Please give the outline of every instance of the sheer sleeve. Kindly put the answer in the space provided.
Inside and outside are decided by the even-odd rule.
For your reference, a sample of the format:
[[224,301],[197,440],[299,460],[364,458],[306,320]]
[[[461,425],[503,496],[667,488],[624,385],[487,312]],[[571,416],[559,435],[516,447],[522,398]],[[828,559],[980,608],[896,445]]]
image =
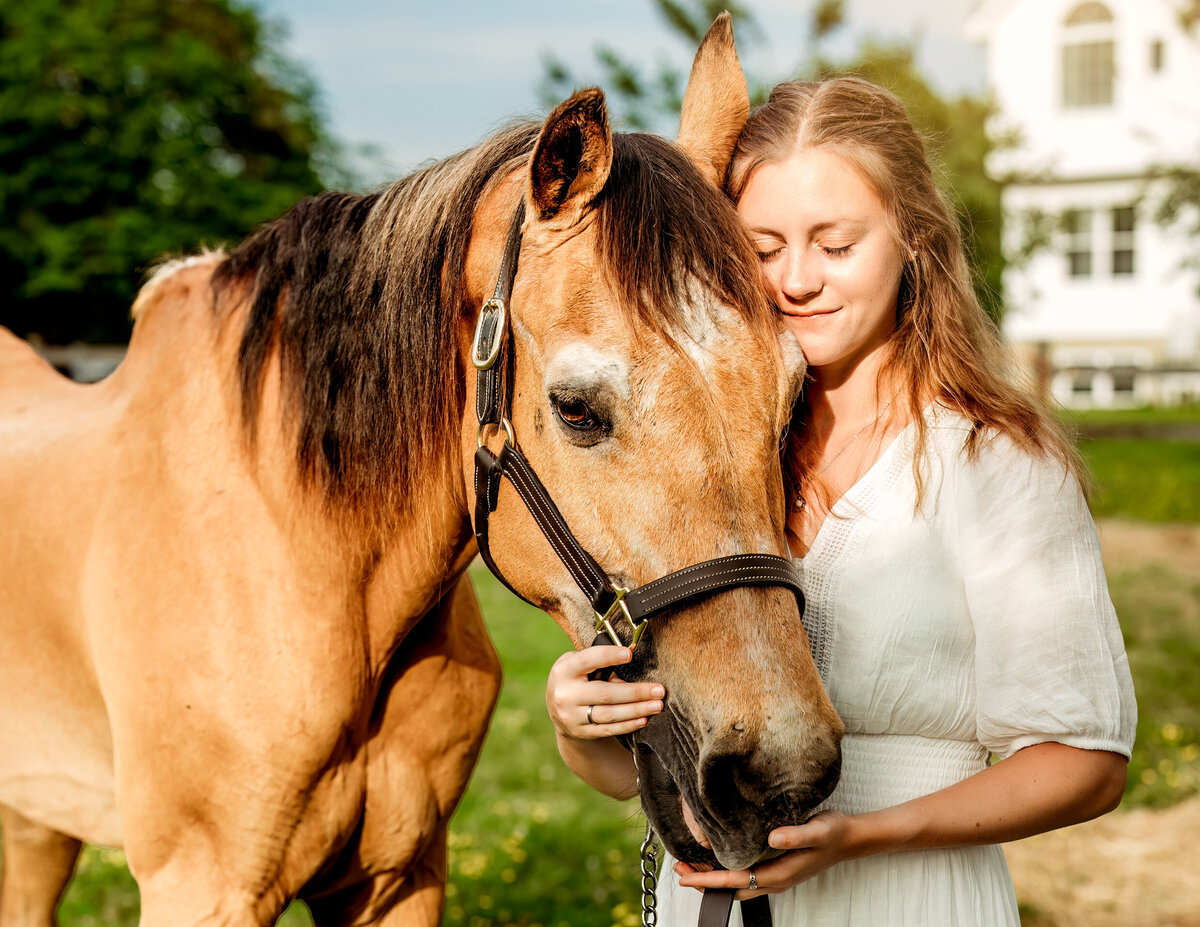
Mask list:
[[1031,744],[1049,741],[1130,755],[1136,721],[1136,707],[1127,656],[1101,562],[1098,535],[1078,484],[1057,461],[1020,451],[1006,438],[996,437],[982,447],[976,460],[960,459],[954,469],[958,544],[966,597],[975,634],[977,739],[1002,759]]

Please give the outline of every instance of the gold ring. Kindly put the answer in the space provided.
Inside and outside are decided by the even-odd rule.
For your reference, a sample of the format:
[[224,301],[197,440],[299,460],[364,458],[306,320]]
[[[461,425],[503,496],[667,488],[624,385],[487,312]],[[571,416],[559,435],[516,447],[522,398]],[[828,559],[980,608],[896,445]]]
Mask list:
[[599,723],[593,720],[592,713],[595,706],[589,704],[586,717],[589,724],[596,724]]

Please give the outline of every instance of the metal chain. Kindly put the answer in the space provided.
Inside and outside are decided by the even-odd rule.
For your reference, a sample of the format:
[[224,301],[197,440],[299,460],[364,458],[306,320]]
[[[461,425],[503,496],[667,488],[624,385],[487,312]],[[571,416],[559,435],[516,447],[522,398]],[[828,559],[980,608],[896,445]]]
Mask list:
[[646,834],[641,847],[642,897],[642,927],[654,927],[657,923],[657,898],[656,894],[657,882],[658,846],[652,826],[647,819]]

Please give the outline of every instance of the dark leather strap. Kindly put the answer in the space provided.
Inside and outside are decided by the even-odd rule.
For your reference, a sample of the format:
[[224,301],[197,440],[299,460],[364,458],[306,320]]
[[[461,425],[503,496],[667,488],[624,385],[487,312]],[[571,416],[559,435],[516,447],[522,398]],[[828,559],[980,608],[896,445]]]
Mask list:
[[735,894],[735,890],[717,889],[707,889],[703,892],[699,915],[698,927],[726,927],[729,921]]
[[512,590],[492,560],[488,535],[488,516],[496,507],[500,478],[506,476],[515,488],[554,551],[566,567],[595,610],[603,612],[612,604],[614,596],[606,574],[586,551],[580,546],[554,502],[520,450],[506,442],[496,456],[484,446],[476,451],[476,502],[474,531],[481,555],[491,570]]
[[[736,890],[718,889],[706,889],[703,894],[699,916],[698,927],[726,927],[729,921]],[[740,902],[743,927],[772,927],[773,922],[769,899],[765,894]]]
[[480,425],[500,423],[506,403],[506,388],[509,381],[507,352],[503,351],[502,343],[508,328],[505,319],[517,271],[525,207],[523,197],[519,202],[511,221],[498,275],[492,298],[484,305],[484,313],[479,322],[479,335],[472,349],[480,357],[496,356],[495,362],[477,371],[476,413]]
[[[506,442],[497,455],[483,446],[476,451],[475,485],[476,497],[474,529],[481,555],[489,568],[512,590],[493,560],[488,537],[488,517],[496,508],[500,480],[507,476],[550,545],[597,613],[603,614],[614,603],[615,595],[610,578],[580,544],[530,464],[518,448]],[[804,599],[795,568],[791,561],[775,555],[751,553],[725,556],[687,567],[629,591],[624,600],[631,621],[640,622],[669,607],[723,590],[748,585],[779,585],[788,587],[796,597],[799,608],[803,611]]]
[[630,591],[624,599],[632,620],[637,621],[649,616],[665,607],[734,587],[748,585],[785,585],[794,593],[802,612],[804,605],[803,594],[794,565],[790,560],[771,554],[750,553],[725,556],[681,569]]

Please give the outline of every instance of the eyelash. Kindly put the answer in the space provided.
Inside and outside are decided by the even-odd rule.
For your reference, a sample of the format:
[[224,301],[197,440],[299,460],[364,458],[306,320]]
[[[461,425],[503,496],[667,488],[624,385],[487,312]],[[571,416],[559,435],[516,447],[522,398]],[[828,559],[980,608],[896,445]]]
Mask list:
[[[820,246],[824,254],[832,258],[839,258],[848,256],[853,246],[848,244],[844,246],[836,248],[829,248]],[[760,262],[767,263],[782,252],[782,247],[768,252],[757,251]]]

